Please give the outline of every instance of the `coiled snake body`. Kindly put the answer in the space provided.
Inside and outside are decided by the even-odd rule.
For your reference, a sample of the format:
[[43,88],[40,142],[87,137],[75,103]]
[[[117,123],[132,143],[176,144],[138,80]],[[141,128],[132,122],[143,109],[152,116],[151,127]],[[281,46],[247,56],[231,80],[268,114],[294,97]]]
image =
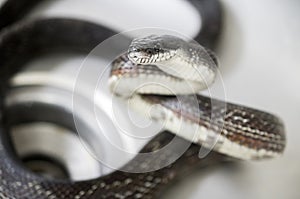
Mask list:
[[[227,161],[230,157],[213,151],[204,159],[198,159],[199,144],[192,144],[182,156],[174,163],[162,169],[146,173],[130,173],[118,171],[94,180],[78,182],[51,180],[38,176],[23,168],[17,159],[10,141],[5,114],[1,116],[0,127],[0,198],[6,199],[21,198],[35,199],[56,198],[156,198],[166,186],[175,179],[191,169],[202,167],[220,162]],[[22,65],[33,58],[43,54],[62,51],[76,51],[87,53],[102,41],[114,34],[114,32],[104,27],[84,21],[68,19],[46,19],[9,26],[20,18],[23,14],[39,1],[32,0],[24,1],[8,0],[0,10],[1,27],[3,31],[0,39],[0,46],[1,108],[1,113],[5,113],[4,98],[9,86],[9,80],[16,72],[20,70]],[[283,152],[285,144],[285,138],[283,126],[280,120],[271,114],[242,106],[227,103],[223,127],[220,133],[224,146],[215,149],[222,153],[245,159],[269,157]],[[203,22],[202,28],[195,40],[206,47],[213,48],[218,36],[221,25],[220,5],[217,1],[209,0],[189,0],[200,12]],[[193,122],[208,129],[212,128],[207,121],[211,116],[212,102],[216,101],[200,95],[196,95],[197,103],[196,107],[200,113],[200,117],[195,118],[192,111],[194,107],[186,107],[176,114],[180,117],[193,118]],[[134,49],[129,50],[129,54],[132,59],[128,60],[127,56],[121,56],[115,63],[115,67],[112,71],[112,76],[122,73],[127,62],[136,66],[132,61],[142,64],[152,61],[159,61],[153,57],[148,59],[144,58],[139,60],[141,53],[155,53],[156,48],[137,48],[133,45]],[[160,104],[163,108],[176,112],[178,105],[175,97],[162,95],[140,95],[144,102]],[[169,132],[162,132],[145,146],[141,152],[152,152],[166,145],[174,137]],[[138,169],[146,160],[135,158],[123,167]],[[151,165],[166,161],[171,157],[164,155],[151,162],[146,162]],[[246,147],[246,153],[242,154],[234,146]],[[210,69],[214,70],[208,64],[206,77],[210,77]],[[196,82],[195,87],[199,90],[204,87]],[[211,84],[212,76],[207,82]],[[223,112],[216,107],[215,111]],[[199,77],[190,77],[194,80]],[[6,18],[8,12],[10,17]],[[135,71],[131,70],[129,74]]]

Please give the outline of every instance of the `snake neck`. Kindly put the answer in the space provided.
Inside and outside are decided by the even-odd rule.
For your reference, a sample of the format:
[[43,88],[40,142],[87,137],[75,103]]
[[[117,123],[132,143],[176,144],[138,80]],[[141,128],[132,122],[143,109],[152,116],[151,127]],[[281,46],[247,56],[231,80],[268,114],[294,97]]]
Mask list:
[[187,46],[188,45],[182,45],[182,47],[176,50],[176,54],[171,58],[164,61],[156,62],[156,66],[166,73],[178,78],[182,79],[186,81],[192,81],[204,83],[206,84],[206,88],[214,82],[216,74],[216,66],[209,55],[204,48],[191,45]]

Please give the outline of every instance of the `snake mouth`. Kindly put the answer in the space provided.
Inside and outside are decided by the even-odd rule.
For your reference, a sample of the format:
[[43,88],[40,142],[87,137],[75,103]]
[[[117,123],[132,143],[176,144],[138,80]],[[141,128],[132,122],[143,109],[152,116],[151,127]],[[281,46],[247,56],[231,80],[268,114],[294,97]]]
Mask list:
[[128,54],[128,58],[133,62],[137,64],[146,64],[151,63],[151,56],[144,54],[146,53],[138,52],[129,52]]
[[151,63],[151,62],[150,58],[146,57],[141,57],[143,58],[138,58],[136,62],[136,63],[141,64],[147,64]]
[[149,57],[136,57],[132,58],[129,58],[130,60],[136,64],[149,64],[154,63],[152,59]]

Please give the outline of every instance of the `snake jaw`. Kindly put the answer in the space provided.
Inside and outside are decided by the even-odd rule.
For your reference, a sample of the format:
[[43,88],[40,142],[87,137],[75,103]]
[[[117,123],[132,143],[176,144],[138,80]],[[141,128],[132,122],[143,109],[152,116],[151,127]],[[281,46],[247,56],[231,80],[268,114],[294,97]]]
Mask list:
[[133,62],[137,64],[148,63],[151,57],[147,54],[144,52],[137,49],[132,49],[134,50],[129,50],[128,53],[128,58]]
[[148,64],[152,64],[160,62],[169,60],[175,56],[176,54],[176,50],[170,50],[156,49],[154,48],[152,49],[149,48],[144,50],[142,49],[136,49],[132,51],[129,50],[128,53],[128,58],[133,62],[137,64],[147,65]]
[[159,52],[149,48],[147,49],[139,49],[129,50],[128,53],[128,58],[133,62],[136,64],[140,64],[144,65],[156,63],[159,59],[159,54],[155,52]]

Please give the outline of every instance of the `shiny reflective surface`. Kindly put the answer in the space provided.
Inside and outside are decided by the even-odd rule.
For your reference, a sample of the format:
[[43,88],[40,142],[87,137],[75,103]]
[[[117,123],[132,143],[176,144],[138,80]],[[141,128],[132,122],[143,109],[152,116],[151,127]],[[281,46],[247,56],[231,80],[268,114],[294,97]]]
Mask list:
[[[68,99],[66,93],[57,89],[45,88],[41,86],[33,88],[31,87],[24,87],[17,89],[13,89],[7,98],[7,107],[6,114],[12,128],[12,140],[17,153],[23,161],[25,166],[37,173],[52,178],[69,178],[73,180],[84,180],[98,177],[103,174],[103,167],[89,152],[86,148],[84,142],[93,138],[89,137],[85,140],[80,139],[77,134],[74,127],[72,114],[70,114],[71,110],[66,107],[68,103],[64,103],[64,99]],[[89,126],[86,124],[81,127],[89,131]],[[56,99],[56,103],[50,103],[51,99]]]
[[57,179],[57,178],[64,179],[69,178],[73,180],[82,180],[95,178],[102,175],[102,165],[94,159],[84,148],[76,134],[56,125],[47,123],[33,123],[35,124],[18,125],[12,130],[13,142],[18,154],[23,161],[25,166],[36,173],[44,176]]

